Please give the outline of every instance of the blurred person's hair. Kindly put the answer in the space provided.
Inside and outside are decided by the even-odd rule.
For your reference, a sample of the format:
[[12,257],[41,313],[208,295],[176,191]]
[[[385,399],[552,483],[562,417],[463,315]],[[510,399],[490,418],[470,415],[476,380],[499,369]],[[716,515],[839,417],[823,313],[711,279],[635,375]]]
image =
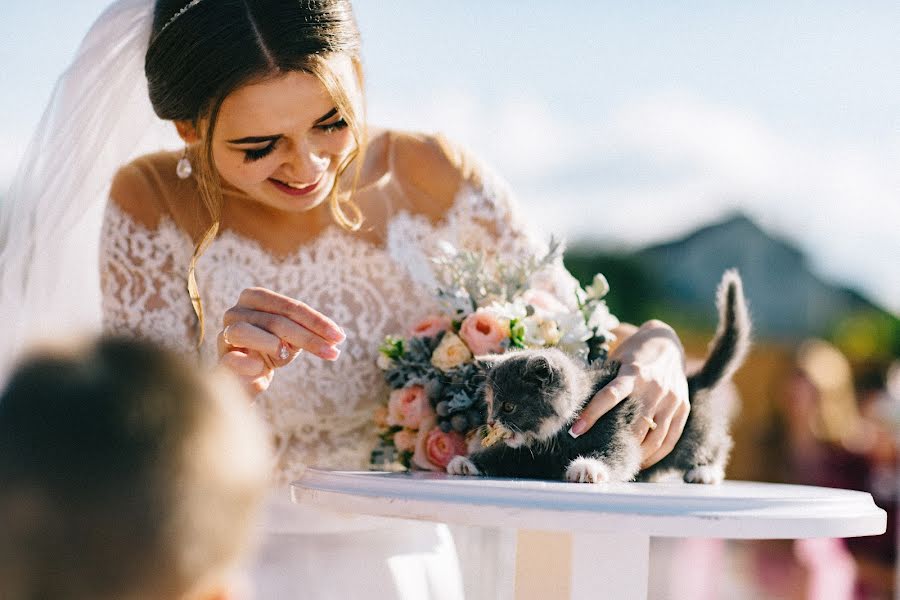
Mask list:
[[858,431],[860,423],[860,414],[855,394],[853,375],[850,363],[843,353],[830,343],[815,338],[801,343],[796,356],[796,368],[798,373],[807,379],[817,392],[818,400],[814,418],[810,425],[815,436],[821,440],[833,443],[848,443]]
[[225,373],[200,373],[176,356],[150,343],[109,337],[88,344],[42,351],[22,361],[0,397],[0,596],[3,600],[40,599],[95,600],[161,598],[207,598],[229,593],[228,586],[250,547],[271,464],[264,429],[239,387]]

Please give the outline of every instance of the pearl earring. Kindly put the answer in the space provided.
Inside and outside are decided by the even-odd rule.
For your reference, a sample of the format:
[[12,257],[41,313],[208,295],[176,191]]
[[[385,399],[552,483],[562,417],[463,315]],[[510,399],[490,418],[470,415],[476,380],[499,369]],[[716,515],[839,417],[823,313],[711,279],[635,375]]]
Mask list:
[[176,168],[176,172],[177,176],[181,179],[186,179],[190,177],[192,173],[192,166],[187,156],[187,146],[185,146],[182,156],[178,162]]

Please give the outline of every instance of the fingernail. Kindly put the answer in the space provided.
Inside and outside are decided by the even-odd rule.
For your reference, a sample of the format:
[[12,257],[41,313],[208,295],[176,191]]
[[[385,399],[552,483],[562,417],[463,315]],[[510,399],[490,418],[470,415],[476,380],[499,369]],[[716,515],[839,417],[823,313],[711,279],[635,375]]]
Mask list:
[[582,419],[578,419],[569,430],[569,434],[574,438],[579,437],[587,428],[586,424]]
[[322,357],[328,360],[336,360],[340,355],[340,350],[334,347],[330,347],[322,352]]
[[339,343],[343,342],[346,338],[346,334],[340,329],[335,329],[337,330],[332,330],[329,334],[329,341],[335,343]]

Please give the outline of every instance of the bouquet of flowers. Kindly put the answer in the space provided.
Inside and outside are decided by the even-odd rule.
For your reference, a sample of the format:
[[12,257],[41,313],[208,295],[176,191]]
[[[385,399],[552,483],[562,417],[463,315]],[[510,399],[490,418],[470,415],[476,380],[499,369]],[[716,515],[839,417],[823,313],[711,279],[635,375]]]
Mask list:
[[441,255],[432,259],[437,288],[436,295],[441,311],[412,326],[409,337],[388,336],[379,350],[378,364],[391,390],[386,403],[378,408],[375,417],[380,439],[372,454],[372,468],[380,470],[443,470],[454,456],[467,454],[481,443],[486,419],[486,408],[479,389],[483,379],[477,356],[531,348],[556,347],[587,362],[604,360],[618,320],[611,315],[603,299],[610,289],[602,273],[595,276],[592,284],[584,289],[574,285],[574,300],[569,306],[537,285],[542,277],[561,261],[562,244],[552,239],[546,254],[514,261],[490,260],[482,253],[460,251],[447,244],[441,244]]

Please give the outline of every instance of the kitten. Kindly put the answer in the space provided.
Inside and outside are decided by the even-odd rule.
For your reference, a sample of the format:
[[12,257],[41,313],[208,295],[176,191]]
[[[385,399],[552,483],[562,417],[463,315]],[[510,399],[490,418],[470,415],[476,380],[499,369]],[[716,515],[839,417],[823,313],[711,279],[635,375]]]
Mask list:
[[[561,479],[577,482],[656,480],[675,476],[689,483],[721,483],[732,441],[728,431],[728,407],[709,394],[717,385],[730,378],[745,358],[749,345],[750,323],[740,277],[735,270],[728,270],[723,276],[717,295],[719,322],[707,359],[697,372],[687,377],[691,410],[682,435],[670,454],[646,470],[640,471],[641,451],[630,427],[639,416],[640,402],[628,397],[599,419],[590,430],[575,439],[567,432],[583,407],[600,389],[615,378],[620,366],[611,360],[601,367],[587,367],[556,349],[528,350],[486,357],[485,392],[489,423],[502,427],[507,437],[466,457],[458,456],[446,467],[449,474]],[[503,436],[491,433],[488,443]]]

